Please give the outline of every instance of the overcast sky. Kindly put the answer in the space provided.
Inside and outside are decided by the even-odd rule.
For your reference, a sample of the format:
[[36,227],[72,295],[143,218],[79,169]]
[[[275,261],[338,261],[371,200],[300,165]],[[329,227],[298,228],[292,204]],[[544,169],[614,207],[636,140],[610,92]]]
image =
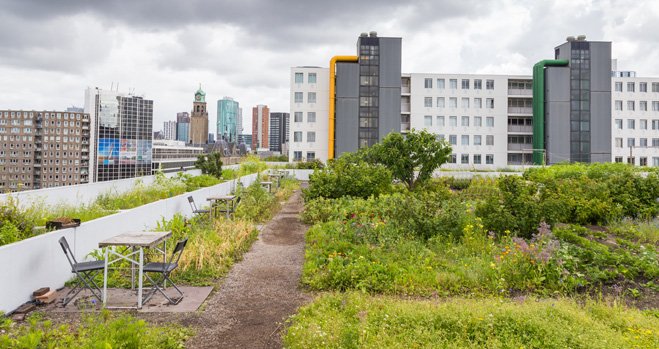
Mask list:
[[243,107],[246,134],[251,132],[251,108],[257,104],[268,104],[272,111],[289,111],[289,71],[291,66],[308,65],[327,66],[332,55],[355,54],[355,44],[359,33],[375,30],[380,36],[403,37],[403,72],[519,74],[531,74],[531,67],[538,59],[553,58],[553,49],[569,35],[585,34],[589,40],[613,41],[613,57],[618,59],[619,70],[636,70],[639,76],[659,76],[659,1],[626,0],[616,1],[560,0],[500,0],[419,1],[381,0],[361,1],[349,0],[227,0],[223,1],[185,0],[41,0],[0,0],[0,109],[61,110],[72,105],[83,106],[85,87],[109,88],[114,82],[122,92],[132,91],[154,101],[154,130],[162,130],[162,122],[175,119],[176,112],[191,110],[193,95],[200,83],[207,94],[211,133],[215,133],[216,101],[224,96],[234,97]]

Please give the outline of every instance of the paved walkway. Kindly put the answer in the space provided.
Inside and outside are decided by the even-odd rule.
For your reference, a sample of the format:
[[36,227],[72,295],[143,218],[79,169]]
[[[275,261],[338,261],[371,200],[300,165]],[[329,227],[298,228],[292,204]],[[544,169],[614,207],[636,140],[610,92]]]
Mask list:
[[186,347],[195,348],[277,348],[281,347],[280,339],[285,319],[294,314],[297,308],[309,299],[298,286],[304,257],[304,235],[309,227],[301,223],[299,215],[303,207],[299,190],[288,201],[274,218],[266,224],[257,240],[241,262],[235,265],[218,291],[211,296],[200,320],[201,328],[197,328],[197,334],[186,343]]

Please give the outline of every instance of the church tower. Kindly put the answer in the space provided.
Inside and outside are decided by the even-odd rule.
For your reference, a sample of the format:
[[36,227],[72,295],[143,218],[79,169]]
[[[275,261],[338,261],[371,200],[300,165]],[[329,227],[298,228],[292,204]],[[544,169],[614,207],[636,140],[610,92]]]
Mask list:
[[194,145],[208,144],[208,128],[209,122],[208,113],[206,107],[205,94],[200,85],[199,89],[195,93],[194,101],[190,119],[190,142]]

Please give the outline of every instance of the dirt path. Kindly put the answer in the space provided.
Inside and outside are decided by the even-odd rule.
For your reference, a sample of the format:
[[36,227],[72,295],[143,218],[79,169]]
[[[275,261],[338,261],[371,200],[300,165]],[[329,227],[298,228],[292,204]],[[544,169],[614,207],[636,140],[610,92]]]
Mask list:
[[201,314],[200,319],[196,319],[197,334],[186,343],[187,348],[281,348],[280,338],[284,320],[309,298],[299,289],[299,282],[304,255],[304,235],[309,227],[301,223],[299,215],[304,205],[298,190],[288,201],[274,218],[266,224],[250,251],[244,255],[244,259],[233,267],[218,291],[211,296]]

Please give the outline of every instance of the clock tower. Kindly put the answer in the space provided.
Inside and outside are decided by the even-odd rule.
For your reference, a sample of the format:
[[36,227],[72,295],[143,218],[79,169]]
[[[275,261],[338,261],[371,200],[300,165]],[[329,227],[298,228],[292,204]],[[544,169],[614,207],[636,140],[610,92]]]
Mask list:
[[190,142],[194,145],[208,144],[208,125],[209,121],[208,114],[206,107],[205,94],[200,85],[199,89],[194,94],[193,108],[191,113],[190,122]]

